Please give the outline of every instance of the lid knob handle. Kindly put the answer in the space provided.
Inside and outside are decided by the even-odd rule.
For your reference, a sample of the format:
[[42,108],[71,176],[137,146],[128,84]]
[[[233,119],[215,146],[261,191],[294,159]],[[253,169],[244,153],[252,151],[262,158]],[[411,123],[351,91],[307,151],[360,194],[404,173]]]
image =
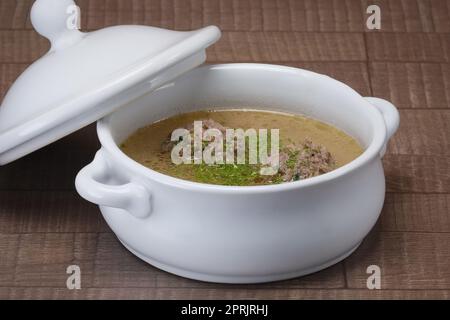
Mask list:
[[52,51],[68,46],[81,39],[83,33],[79,32],[80,10],[73,0],[36,0],[33,5],[31,12],[31,21],[34,28],[38,33],[50,40],[52,47]]

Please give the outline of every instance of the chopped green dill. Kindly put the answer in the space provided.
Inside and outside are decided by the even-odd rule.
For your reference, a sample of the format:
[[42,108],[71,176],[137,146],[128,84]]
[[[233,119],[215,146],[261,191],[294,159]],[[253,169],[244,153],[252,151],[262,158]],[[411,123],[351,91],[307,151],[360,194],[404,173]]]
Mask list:
[[193,173],[197,181],[205,183],[220,184],[224,185],[237,186],[248,185],[257,183],[260,178],[259,171],[259,166],[255,165],[241,164],[236,165],[230,164],[224,164],[214,165],[203,164],[192,166]]
[[297,163],[299,152],[300,151],[292,151],[288,149],[287,148],[288,159],[286,162],[286,166],[290,169],[294,169]]

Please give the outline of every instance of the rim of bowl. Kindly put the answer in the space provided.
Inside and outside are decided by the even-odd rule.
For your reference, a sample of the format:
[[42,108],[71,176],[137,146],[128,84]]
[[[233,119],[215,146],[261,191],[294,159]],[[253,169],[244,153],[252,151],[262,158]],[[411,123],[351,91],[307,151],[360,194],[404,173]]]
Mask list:
[[228,186],[200,183],[169,176],[144,166],[126,155],[119,147],[114,140],[109,129],[110,120],[114,113],[104,118],[100,119],[97,123],[97,133],[101,144],[101,148],[108,152],[108,155],[119,161],[121,165],[125,165],[129,169],[159,183],[185,189],[221,193],[270,193],[295,189],[311,186],[328,182],[344,176],[361,167],[372,160],[376,157],[380,157],[380,152],[387,140],[386,125],[381,113],[358,93],[353,89],[347,85],[329,76],[298,68],[293,67],[269,64],[249,63],[229,63],[223,64],[204,65],[193,70],[206,69],[231,69],[235,68],[244,69],[271,69],[271,71],[282,71],[296,72],[305,75],[320,77],[324,77],[335,82],[336,85],[340,85],[346,90],[355,94],[361,98],[361,104],[369,114],[369,118],[374,131],[371,142],[361,155],[349,163],[339,168],[322,175],[298,181],[271,185],[247,186]]

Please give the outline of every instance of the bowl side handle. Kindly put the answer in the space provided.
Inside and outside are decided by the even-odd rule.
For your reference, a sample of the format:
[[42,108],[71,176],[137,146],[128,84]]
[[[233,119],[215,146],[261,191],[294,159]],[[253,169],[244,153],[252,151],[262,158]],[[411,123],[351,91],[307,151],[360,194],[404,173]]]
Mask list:
[[102,149],[97,153],[92,163],[83,168],[77,175],[75,183],[78,193],[85,199],[97,205],[123,209],[127,211],[134,216],[142,219],[149,216],[152,208],[151,203],[151,194],[148,188],[135,182],[130,182],[120,185],[111,185],[103,182],[111,179],[114,173],[108,165],[104,157]]
[[393,104],[386,100],[378,98],[372,97],[365,97],[366,101],[367,101],[376,108],[382,114],[386,126],[387,138],[385,146],[380,154],[382,158],[386,151],[386,147],[388,142],[396,132],[398,130],[400,122],[400,118],[399,113],[397,109]]

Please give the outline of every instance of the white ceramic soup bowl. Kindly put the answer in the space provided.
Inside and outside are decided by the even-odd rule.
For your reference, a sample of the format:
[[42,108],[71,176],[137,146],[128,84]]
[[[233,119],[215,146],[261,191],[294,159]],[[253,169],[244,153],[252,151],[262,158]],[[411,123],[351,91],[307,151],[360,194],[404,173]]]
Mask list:
[[[388,140],[397,129],[399,122],[398,111],[389,102],[374,98],[363,98],[349,87],[329,77],[290,67],[255,64],[226,64],[201,67],[187,73],[171,83],[138,99],[98,122],[98,134],[102,147],[92,162],[80,172],[76,180],[77,190],[84,198],[99,205],[105,219],[122,243],[138,257],[159,268],[184,277],[206,281],[226,283],[258,283],[292,278],[321,270],[345,258],[355,250],[377,221],[385,199],[385,178],[381,160]],[[125,155],[117,146],[136,130],[155,121],[178,114],[203,109],[240,107],[281,111],[308,116],[336,126],[357,139],[366,150],[361,156],[345,166],[321,176],[296,182],[270,186],[232,187],[201,184],[173,178],[146,168]]]

